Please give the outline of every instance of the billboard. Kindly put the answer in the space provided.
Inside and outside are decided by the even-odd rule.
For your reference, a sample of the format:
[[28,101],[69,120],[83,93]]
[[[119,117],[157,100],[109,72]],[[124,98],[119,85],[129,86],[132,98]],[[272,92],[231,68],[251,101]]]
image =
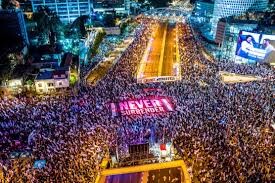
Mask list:
[[147,97],[149,98],[135,99],[131,99],[110,104],[110,109],[113,117],[116,116],[127,116],[136,115],[151,114],[164,113],[172,111],[174,111],[174,108],[169,98],[167,97]]
[[240,31],[237,44],[236,53],[237,56],[250,60],[261,63],[268,62],[275,62],[275,35],[269,35],[250,32],[244,31]]

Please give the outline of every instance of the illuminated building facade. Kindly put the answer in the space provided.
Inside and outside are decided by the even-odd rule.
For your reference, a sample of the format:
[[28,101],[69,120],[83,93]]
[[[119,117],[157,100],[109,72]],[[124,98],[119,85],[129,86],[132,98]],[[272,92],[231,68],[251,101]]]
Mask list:
[[208,1],[204,0],[200,0],[196,2],[195,10],[195,14],[199,16],[201,16],[212,17],[214,8],[214,2],[209,0]]
[[230,16],[234,15],[235,16],[240,15],[246,12],[264,11],[267,8],[268,4],[268,0],[225,0],[215,0],[214,7],[214,17],[219,18],[227,17]]
[[219,19],[231,16],[237,16],[245,13],[248,12],[265,11],[267,9],[268,5],[268,0],[215,0],[214,5],[213,15],[212,26],[212,32],[215,37],[217,25]]
[[71,22],[75,20],[78,17],[82,15],[89,15],[92,9],[92,0],[32,0],[32,6],[34,11],[37,11],[37,8],[40,6],[45,6],[49,7],[52,11],[56,12],[62,22]]
[[100,12],[111,11],[115,11],[118,13],[125,13],[129,12],[130,6],[130,0],[32,0],[32,7],[33,11],[37,11],[38,6],[45,6],[49,7],[52,11],[56,12],[62,22],[72,22],[78,17],[82,15],[88,15],[92,12],[95,11]]
[[12,53],[21,51],[24,54],[26,54],[26,50],[29,44],[29,41],[27,32],[24,18],[23,14],[21,10],[0,10],[0,56],[8,53]]
[[131,0],[94,0],[93,3],[93,8],[95,12],[116,11],[114,12],[118,13],[128,13],[130,9],[130,6]]

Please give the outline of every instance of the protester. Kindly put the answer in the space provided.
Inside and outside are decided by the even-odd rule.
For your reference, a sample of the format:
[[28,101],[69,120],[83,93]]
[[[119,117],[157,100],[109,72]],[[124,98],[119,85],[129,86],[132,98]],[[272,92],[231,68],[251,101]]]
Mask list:
[[[99,171],[102,159],[107,156],[109,149],[117,146],[120,154],[125,157],[127,156],[127,145],[149,141],[153,143],[164,143],[172,141],[178,150],[178,154],[184,159],[192,170],[193,179],[202,182],[271,182],[273,173],[272,164],[272,139],[268,129],[274,116],[271,106],[271,93],[274,71],[266,66],[237,65],[231,61],[217,62],[210,62],[201,53],[202,46],[195,41],[189,26],[178,22],[180,56],[181,60],[182,80],[174,82],[141,84],[137,83],[135,74],[153,29],[158,21],[143,18],[135,33],[135,39],[121,56],[119,61],[95,87],[87,86],[81,86],[78,93],[60,96],[28,97],[12,98],[4,97],[0,98],[0,120],[1,158],[0,163],[7,182],[94,182]],[[175,111],[163,114],[136,116],[111,117],[109,103],[133,98],[145,98],[149,96],[171,96],[175,107]],[[225,85],[221,80],[218,71],[223,70],[244,74],[256,74],[269,79],[240,84]],[[11,151],[19,149],[32,149],[32,157],[23,163],[9,160],[8,155]],[[34,169],[32,164],[34,159],[46,159],[46,167],[42,169]],[[147,137],[148,133],[153,134],[151,140]],[[154,89],[148,91],[148,87]]]

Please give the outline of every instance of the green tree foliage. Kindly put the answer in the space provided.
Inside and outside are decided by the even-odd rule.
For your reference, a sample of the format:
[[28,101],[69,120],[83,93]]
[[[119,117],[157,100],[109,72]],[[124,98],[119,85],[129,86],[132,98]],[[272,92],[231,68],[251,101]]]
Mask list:
[[140,3],[144,3],[146,1],[144,0],[139,0],[136,2]]
[[104,17],[104,23],[106,27],[114,27],[115,25],[115,19],[116,17],[112,14],[106,14]]
[[2,81],[3,82],[4,82],[9,79],[10,79],[10,76],[11,72],[10,74],[11,66],[8,64],[0,64],[0,85]]
[[19,5],[18,1],[14,0],[2,0],[1,7],[4,9],[15,9],[19,7]]
[[89,18],[89,16],[85,15],[83,15],[81,16],[74,20],[75,21],[71,24],[70,29],[74,31],[75,32],[76,30],[76,32],[79,37],[80,38],[85,37],[87,33],[85,28],[85,24]]
[[99,46],[103,39],[106,34],[105,32],[99,32],[96,38],[95,39],[95,40],[93,45],[91,49],[90,47],[90,55],[88,56],[92,57],[96,55],[98,51]]
[[55,41],[54,37],[61,32],[62,28],[62,24],[56,12],[51,11],[47,6],[40,6],[39,8],[38,6],[38,11],[33,14],[33,19],[37,24],[37,30],[42,38],[47,37],[50,35],[50,42],[53,44]]
[[166,7],[167,6],[170,1],[171,3],[171,0],[149,0],[150,4],[154,7],[158,8],[159,7]]
[[2,57],[1,56],[0,65],[0,85],[1,83],[1,82],[5,82],[6,80],[10,79],[12,67],[13,67],[12,65],[12,61],[9,57],[9,55],[7,55]]
[[124,33],[126,28],[128,24],[124,22],[120,25],[121,34],[122,33]]

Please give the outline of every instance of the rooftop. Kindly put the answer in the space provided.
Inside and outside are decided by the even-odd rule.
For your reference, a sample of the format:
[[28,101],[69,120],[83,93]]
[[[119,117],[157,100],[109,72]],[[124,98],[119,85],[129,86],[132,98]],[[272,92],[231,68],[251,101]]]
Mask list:
[[36,78],[36,80],[42,80],[51,79],[53,74],[53,71],[42,71],[44,72],[39,72],[39,73]]
[[73,59],[73,55],[70,53],[65,53],[64,57],[61,62],[60,66],[62,67],[65,66],[70,66],[72,63]]
[[57,70],[53,71],[53,78],[57,79],[58,78],[66,78],[67,77],[66,70]]
[[32,62],[35,63],[46,63],[44,64],[51,63],[57,63],[58,65],[58,59],[36,59]]

